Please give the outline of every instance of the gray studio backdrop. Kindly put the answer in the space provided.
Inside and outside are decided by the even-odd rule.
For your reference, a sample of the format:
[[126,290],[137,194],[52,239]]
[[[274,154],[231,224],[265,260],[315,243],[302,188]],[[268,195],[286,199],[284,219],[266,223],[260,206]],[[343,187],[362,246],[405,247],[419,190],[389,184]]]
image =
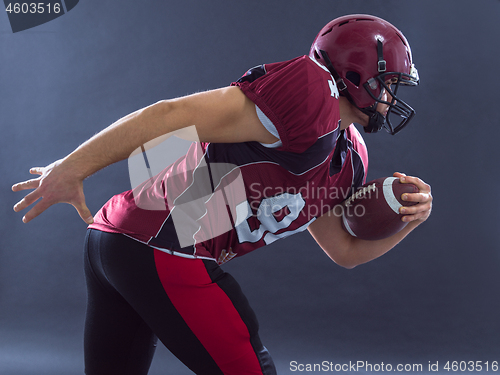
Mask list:
[[[438,361],[440,373],[448,361],[481,361],[483,373],[493,370],[494,361],[500,361],[499,282],[498,139],[500,0],[348,1],[243,0],[117,1],[82,0],[71,12],[49,23],[18,33],[12,33],[6,14],[0,14],[0,128],[1,186],[0,287],[0,375],[83,374],[82,332],[86,298],[82,268],[82,247],[85,225],[70,205],[51,207],[44,215],[25,226],[11,208],[23,195],[9,191],[13,183],[29,178],[28,168],[46,165],[72,151],[79,144],[121,116],[159,100],[226,85],[257,64],[289,59],[306,53],[318,30],[333,18],[350,13],[369,13],[381,16],[403,30],[411,44],[421,79],[420,88],[404,90],[404,97],[418,112],[411,126],[393,138],[387,134],[365,135],[370,155],[369,180],[399,171],[419,176],[432,185],[435,200],[433,216],[393,251],[377,260],[348,271],[332,263],[305,232],[226,264],[225,268],[240,281],[260,319],[262,340],[272,353],[280,374],[299,373],[298,364],[366,362],[373,365],[422,364],[424,372]],[[127,164],[123,162],[105,169],[85,182],[87,204],[94,213],[112,195],[129,188]],[[154,360],[150,374],[190,374],[161,346]]]

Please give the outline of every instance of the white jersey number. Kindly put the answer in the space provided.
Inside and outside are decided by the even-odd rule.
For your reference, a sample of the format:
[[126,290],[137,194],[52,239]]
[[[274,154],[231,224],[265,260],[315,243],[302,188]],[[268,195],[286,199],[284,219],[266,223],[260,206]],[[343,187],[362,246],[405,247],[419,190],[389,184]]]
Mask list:
[[[288,228],[299,216],[305,205],[305,201],[300,193],[298,194],[283,193],[277,196],[263,199],[260,204],[256,215],[260,225],[258,228],[252,231],[248,223],[248,218],[252,217],[252,211],[248,201],[241,204],[246,206],[237,211],[246,213],[246,217],[240,221],[238,217],[238,224],[235,228],[240,242],[257,242],[263,238],[265,244],[269,244],[277,240],[302,231],[306,229],[315,219],[313,218],[307,223],[297,229],[276,234],[280,230]],[[274,214],[279,211],[286,208],[288,209],[288,214],[278,222]]]

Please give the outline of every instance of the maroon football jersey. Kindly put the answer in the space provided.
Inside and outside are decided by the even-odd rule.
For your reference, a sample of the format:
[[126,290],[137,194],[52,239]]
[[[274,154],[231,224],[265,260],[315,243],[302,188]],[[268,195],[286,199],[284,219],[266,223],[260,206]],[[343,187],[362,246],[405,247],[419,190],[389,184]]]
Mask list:
[[156,248],[217,260],[219,264],[285,237],[303,231],[318,217],[330,211],[349,196],[351,191],[365,183],[368,161],[366,146],[361,136],[353,125],[341,132],[338,98],[339,94],[334,80],[326,69],[307,56],[302,56],[289,61],[262,65],[251,69],[233,85],[238,86],[246,96],[255,103],[258,115],[265,127],[280,140],[275,145],[264,145],[257,142],[235,143],[193,143],[187,154],[157,175],[135,188],[111,198],[96,215],[94,223],[89,227],[109,232],[122,233]]

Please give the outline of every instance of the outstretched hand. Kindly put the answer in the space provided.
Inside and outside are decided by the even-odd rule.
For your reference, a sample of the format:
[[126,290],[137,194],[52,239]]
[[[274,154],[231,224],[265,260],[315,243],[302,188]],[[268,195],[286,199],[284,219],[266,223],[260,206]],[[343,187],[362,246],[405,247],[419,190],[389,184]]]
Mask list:
[[420,179],[420,178],[408,176],[402,173],[396,172],[392,176],[399,178],[401,183],[411,183],[417,186],[419,193],[409,193],[403,194],[402,199],[409,202],[417,202],[417,204],[412,206],[404,206],[400,208],[400,213],[403,214],[402,220],[406,222],[411,222],[413,221],[422,222],[428,219],[432,209],[432,202],[433,198],[431,192],[431,186]]
[[29,193],[20,201],[14,207],[14,211],[18,212],[34,204],[34,206],[23,216],[23,222],[27,223],[39,215],[51,206],[57,203],[67,203],[73,205],[78,212],[81,218],[88,224],[93,223],[93,218],[89,209],[87,208],[83,191],[83,180],[74,174],[69,166],[66,165],[63,160],[59,160],[47,166],[31,168],[29,173],[40,176],[11,186],[14,192],[25,190],[35,189]]

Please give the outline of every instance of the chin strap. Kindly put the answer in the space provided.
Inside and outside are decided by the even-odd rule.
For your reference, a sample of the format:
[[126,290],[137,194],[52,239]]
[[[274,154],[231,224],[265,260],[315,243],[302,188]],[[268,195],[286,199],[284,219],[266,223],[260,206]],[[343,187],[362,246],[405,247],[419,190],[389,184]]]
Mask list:
[[371,110],[369,114],[367,110],[362,110],[363,112],[369,116],[369,121],[367,126],[363,127],[365,133],[375,133],[379,131],[385,126],[386,122],[386,117],[384,116],[379,112],[375,110],[375,111]]
[[330,72],[336,83],[339,90],[351,103],[355,105],[353,100],[350,94],[347,89],[347,87],[344,81],[337,72],[333,66],[326,51],[322,50],[319,50],[319,51],[325,62],[327,68]]

